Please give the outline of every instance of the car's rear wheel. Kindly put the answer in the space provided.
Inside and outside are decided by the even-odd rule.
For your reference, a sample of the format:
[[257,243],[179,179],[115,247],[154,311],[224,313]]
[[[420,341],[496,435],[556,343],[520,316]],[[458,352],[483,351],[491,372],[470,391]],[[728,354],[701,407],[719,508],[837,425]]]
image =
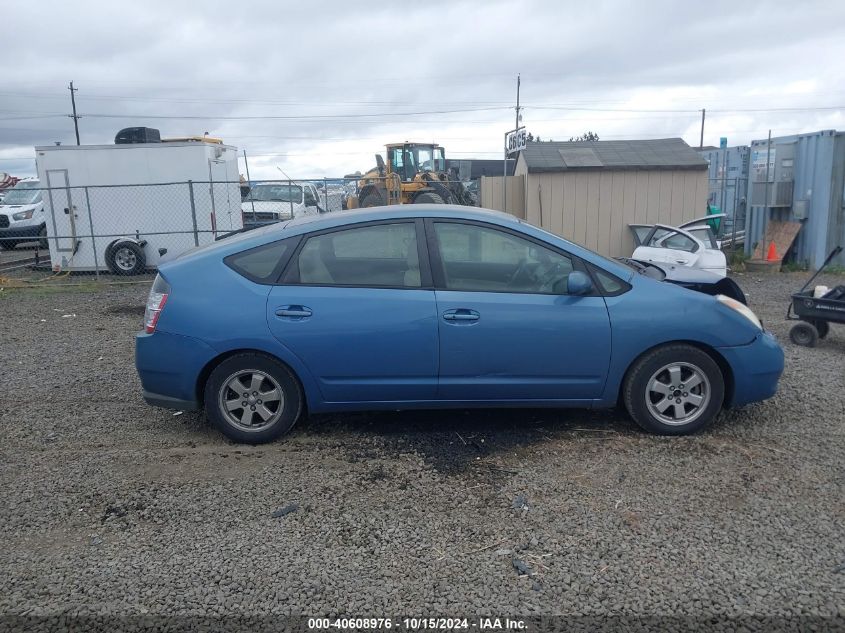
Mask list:
[[212,371],[205,386],[204,401],[209,420],[225,435],[238,443],[259,444],[272,441],[289,431],[301,416],[303,401],[301,389],[297,380],[289,369],[279,361],[258,353],[241,353],[226,359]]
[[655,349],[646,354],[635,363],[629,371],[624,384],[624,402],[629,413],[637,424],[648,431],[665,435],[682,435],[695,432],[712,422],[721,408],[724,397],[724,378],[718,365],[707,353],[693,346],[677,344]]

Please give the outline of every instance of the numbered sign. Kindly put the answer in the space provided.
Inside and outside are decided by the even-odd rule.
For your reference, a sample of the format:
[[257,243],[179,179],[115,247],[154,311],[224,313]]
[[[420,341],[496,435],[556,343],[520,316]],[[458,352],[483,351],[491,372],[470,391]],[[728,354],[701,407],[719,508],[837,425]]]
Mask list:
[[527,137],[526,128],[520,128],[508,133],[506,137],[506,152],[508,156],[517,153],[526,148]]

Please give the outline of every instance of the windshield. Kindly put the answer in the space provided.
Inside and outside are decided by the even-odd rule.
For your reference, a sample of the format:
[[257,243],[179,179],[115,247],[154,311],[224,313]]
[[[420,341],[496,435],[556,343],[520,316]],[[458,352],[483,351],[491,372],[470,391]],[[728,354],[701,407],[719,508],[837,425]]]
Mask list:
[[441,172],[445,171],[445,160],[442,148],[419,147],[416,152],[417,163],[422,171],[436,171]]
[[302,200],[302,188],[296,185],[280,184],[257,184],[252,186],[250,192],[243,201],[253,201],[257,202],[272,201],[300,203]]
[[28,205],[40,202],[42,198],[41,192],[38,188],[40,183],[31,181],[29,182],[19,183],[12,188],[6,191],[6,194],[2,202],[3,205]]

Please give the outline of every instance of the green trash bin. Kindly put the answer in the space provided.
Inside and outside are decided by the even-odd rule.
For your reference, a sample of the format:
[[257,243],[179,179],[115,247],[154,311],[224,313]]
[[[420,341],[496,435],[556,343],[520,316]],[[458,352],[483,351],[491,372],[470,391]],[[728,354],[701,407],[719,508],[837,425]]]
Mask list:
[[[715,234],[719,235],[720,224],[721,222],[721,218],[714,218],[707,222]],[[707,209],[707,215],[716,215],[721,213],[720,207],[712,206],[708,204]]]

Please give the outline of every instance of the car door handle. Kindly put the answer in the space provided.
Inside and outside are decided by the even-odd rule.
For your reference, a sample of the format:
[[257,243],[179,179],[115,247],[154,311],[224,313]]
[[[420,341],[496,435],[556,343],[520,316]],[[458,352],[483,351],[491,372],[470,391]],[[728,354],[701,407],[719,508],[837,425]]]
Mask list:
[[674,261],[678,264],[680,264],[684,265],[688,263],[688,260],[682,259],[678,259]]
[[480,314],[474,310],[464,309],[456,309],[454,310],[450,310],[443,313],[443,319],[448,321],[471,322],[478,321],[480,318]]
[[310,308],[300,305],[290,305],[288,306],[282,306],[275,311],[275,314],[280,317],[295,318],[304,318],[312,316],[312,312]]

